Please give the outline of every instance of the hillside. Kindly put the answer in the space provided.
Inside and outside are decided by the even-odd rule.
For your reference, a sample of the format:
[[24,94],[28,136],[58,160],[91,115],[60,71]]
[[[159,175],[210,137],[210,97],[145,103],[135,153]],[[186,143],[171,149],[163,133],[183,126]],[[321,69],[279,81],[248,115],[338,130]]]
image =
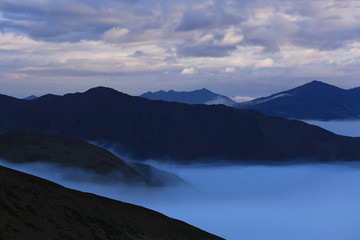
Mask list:
[[148,165],[140,163],[133,166],[104,149],[82,141],[72,139],[67,137],[55,136],[24,131],[11,131],[0,136],[0,159],[6,160],[12,163],[27,163],[40,162],[57,164],[66,167],[74,167],[88,171],[87,178],[91,177],[95,180],[105,182],[107,181],[130,184],[141,184],[161,186],[175,184],[180,184],[184,183],[180,178],[175,175],[162,171]]
[[222,239],[178,220],[172,219],[154,211],[138,206],[101,197],[91,194],[68,189],[54,183],[0,166],[0,239],[20,240],[57,239],[78,239],[97,240],[101,239],[142,240],[148,239],[161,240],[182,240],[201,240]]

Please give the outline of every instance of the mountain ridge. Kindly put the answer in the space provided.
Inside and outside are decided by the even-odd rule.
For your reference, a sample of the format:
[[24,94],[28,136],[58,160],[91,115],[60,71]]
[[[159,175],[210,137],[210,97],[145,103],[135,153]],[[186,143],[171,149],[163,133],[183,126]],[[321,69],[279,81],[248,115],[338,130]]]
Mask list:
[[172,90],[166,91],[161,90],[156,92],[149,91],[139,96],[152,100],[176,101],[177,102],[191,104],[223,104],[228,106],[232,106],[237,103],[228,97],[212,92],[205,88],[201,88],[203,89],[199,89],[191,91],[176,91]]
[[221,159],[239,162],[247,160],[280,161],[299,158],[325,160],[353,160],[360,159],[360,138],[354,138],[339,136],[320,128],[299,121],[267,116],[261,113],[251,110],[242,110],[222,105],[192,105],[174,102],[154,101],[139,97],[133,97],[109,88],[99,87],[81,93],[67,94],[63,96],[48,98],[39,98],[31,101],[21,100],[11,101],[6,104],[0,104],[0,132],[8,131],[14,129],[21,129],[38,132],[42,132],[89,141],[100,141],[109,144],[120,153],[128,156],[132,159],[142,160],[151,159],[176,161],[185,164],[203,159],[207,162]]
[[153,186],[170,186],[184,184],[186,183],[175,175],[157,169],[146,164],[141,163],[134,165],[119,158],[105,149],[88,143],[66,137],[43,134],[17,130],[0,135],[0,158],[10,163],[17,164],[42,163],[53,164],[57,164],[62,167],[70,167],[87,172],[88,177],[95,181],[106,183],[108,182],[120,184]]
[[314,120],[325,120],[348,119],[360,119],[360,87],[347,90],[325,83],[316,80],[292,89],[273,94],[267,97],[258,98],[247,102],[239,103],[234,106],[239,109],[251,109],[259,111],[267,115],[273,116],[277,116],[295,119]]

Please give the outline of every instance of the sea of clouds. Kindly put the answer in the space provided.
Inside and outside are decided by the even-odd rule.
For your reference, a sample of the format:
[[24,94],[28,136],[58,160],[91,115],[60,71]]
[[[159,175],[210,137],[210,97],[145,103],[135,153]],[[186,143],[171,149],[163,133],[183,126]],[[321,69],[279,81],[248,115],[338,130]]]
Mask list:
[[[156,167],[177,174],[190,185],[164,188],[154,187],[127,186],[117,182],[106,182],[93,181],[91,173],[75,168],[69,168],[54,164],[42,163],[13,164],[1,160],[0,164],[11,168],[47,179],[73,189],[89,192],[153,209],[173,218],[179,219],[207,231],[231,240],[245,239],[250,240],[274,239],[279,240],[316,240],[320,239],[333,240],[360,240],[360,162],[355,162],[324,164],[297,164],[277,166],[245,165],[222,165],[220,160],[218,165],[208,166],[201,165],[191,166],[182,166],[159,163],[153,160],[147,162]],[[344,133],[344,129],[352,129],[343,122],[340,129],[335,130]],[[329,129],[333,126],[337,126],[337,122],[332,125],[328,122]],[[354,128],[351,134],[358,135],[355,130]],[[360,123],[352,122],[352,126]]]

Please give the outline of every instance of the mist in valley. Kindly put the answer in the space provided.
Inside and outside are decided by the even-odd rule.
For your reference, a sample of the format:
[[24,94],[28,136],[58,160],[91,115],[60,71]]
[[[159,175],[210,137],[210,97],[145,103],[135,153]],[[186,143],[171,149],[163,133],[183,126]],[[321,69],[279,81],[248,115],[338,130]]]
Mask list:
[[97,177],[87,171],[53,164],[41,163],[13,164],[1,160],[1,165],[44,178],[70,188],[88,192],[153,209],[173,218],[179,219],[202,229],[228,239],[236,240],[241,239],[252,240],[275,239],[316,240],[320,239],[335,240],[341,239],[352,240],[360,240],[360,162],[348,162],[325,164],[297,164],[276,166],[246,165],[223,165],[221,161],[216,165],[197,165],[189,166],[169,164],[164,164],[153,160],[146,163],[163,170],[176,174],[188,183],[187,185],[167,187],[147,187],[139,185],[125,185],[108,177],[108,181],[97,181]]
[[310,124],[315,125],[335,133],[341,135],[349,136],[354,137],[360,137],[360,120],[347,120],[329,121],[309,120],[307,120],[303,122],[305,122]]

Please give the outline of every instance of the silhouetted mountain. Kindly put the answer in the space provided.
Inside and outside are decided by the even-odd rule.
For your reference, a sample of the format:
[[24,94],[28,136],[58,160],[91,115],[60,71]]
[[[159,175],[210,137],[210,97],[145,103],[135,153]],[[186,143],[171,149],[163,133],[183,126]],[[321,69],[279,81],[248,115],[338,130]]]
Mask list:
[[155,100],[174,101],[182,103],[193,104],[205,104],[209,105],[216,104],[223,104],[229,106],[235,105],[237,103],[228,97],[214,93],[204,88],[202,89],[187,92],[183,91],[179,92],[171,90],[166,92],[167,91],[148,92],[141,95],[141,96],[150,100]]
[[269,96],[242,103],[238,103],[235,107],[241,109],[253,109],[261,112],[267,115],[278,116],[296,119],[332,120],[337,119],[353,119],[360,118],[360,88],[357,88],[346,90],[318,81],[313,81],[311,82],[296,88]]
[[360,138],[355,138],[339,136],[320,128],[299,121],[267,116],[253,110],[241,110],[221,105],[192,105],[173,102],[159,101],[153,101],[138,97],[132,97],[109,88],[97,87],[83,93],[67,94],[63,96],[48,95],[30,101],[14,99],[10,97],[0,96],[0,133],[14,129],[23,129],[80,139],[88,141],[96,141],[110,145],[123,154],[127,154],[133,159],[148,159],[177,160],[182,163],[203,159],[208,162],[213,159],[244,160],[269,160],[280,161],[289,159],[300,158],[328,160],[338,159],[345,160],[360,160]]
[[131,166],[108,151],[104,149],[85,142],[64,137],[41,134],[23,131],[11,131],[0,136],[0,158],[13,163],[24,163],[39,162],[54,163],[69,167],[75,167],[89,171],[88,177],[92,180],[106,182],[108,181],[122,183],[143,184],[160,186],[185,183],[180,178],[174,175],[157,169],[142,163],[137,164],[136,167]]
[[26,100],[32,100],[37,98],[37,96],[33,95],[31,95],[23,99]]
[[165,216],[152,210],[126,203],[90,194],[68,189],[54,183],[0,166],[0,239],[7,239],[11,240],[22,239],[34,240],[43,239],[81,239],[94,240],[103,239],[140,240],[151,239],[166,240],[170,239],[199,240],[222,239],[185,223]]

